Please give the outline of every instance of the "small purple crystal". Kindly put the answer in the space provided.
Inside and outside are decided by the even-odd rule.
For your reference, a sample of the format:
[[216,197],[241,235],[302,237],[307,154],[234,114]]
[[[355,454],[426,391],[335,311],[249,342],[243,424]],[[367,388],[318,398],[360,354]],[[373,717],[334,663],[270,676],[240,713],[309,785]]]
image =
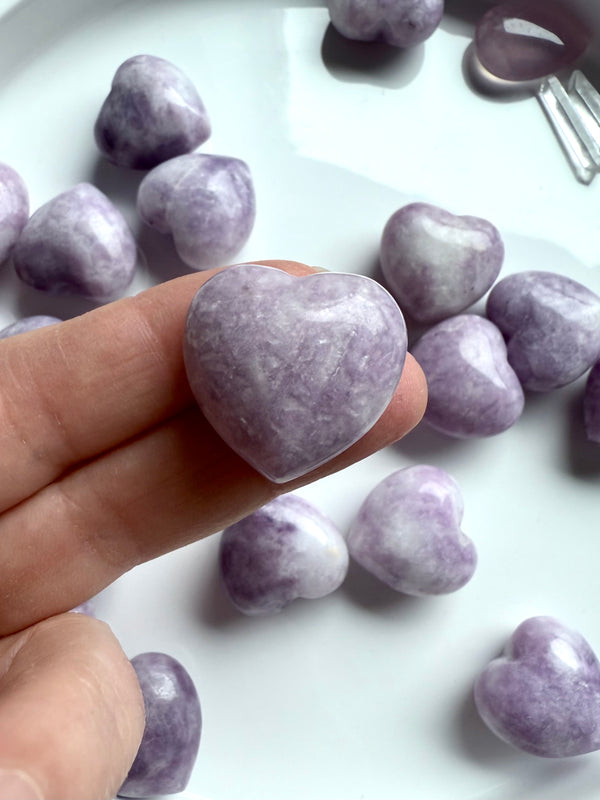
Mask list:
[[138,169],[149,169],[164,161],[192,151],[209,138],[211,130],[207,112],[194,85],[180,69],[165,59],[150,55],[139,55],[128,59],[116,71],[109,94],[102,106],[94,128],[96,142],[101,152],[115,165]]
[[426,332],[411,350],[423,369],[428,383],[428,402],[424,418],[427,423],[440,432],[460,438],[496,435],[512,426],[521,414],[524,406],[523,391],[515,373],[507,362],[505,343],[499,329],[488,320],[475,315],[459,315],[439,323]]
[[477,56],[482,65],[493,75],[499,78],[512,81],[525,81],[541,78],[571,64],[581,56],[591,40],[591,32],[570,7],[568,3],[560,3],[553,0],[509,0],[492,7],[485,13],[475,29],[475,47]]
[[507,339],[509,362],[526,389],[544,392],[566,385],[581,376],[600,356],[600,297],[579,283],[565,276],[544,271],[526,271],[505,277],[494,286],[488,298],[486,312],[489,319],[497,325]]
[[585,385],[583,402],[584,424],[588,440],[595,443],[600,444],[600,360],[592,368],[589,374]]
[[10,166],[0,163],[0,264],[6,260],[26,223],[29,215],[29,196],[24,182],[18,173]]
[[139,187],[137,207],[143,221],[160,232],[172,235],[176,249],[181,259],[194,269],[204,269],[227,264],[247,242],[254,224],[256,203],[252,178],[247,164],[238,158],[194,153],[178,157],[159,165],[146,176]]
[[25,317],[11,324],[0,330],[0,339],[7,338],[26,332],[44,327],[58,323],[62,321],[58,318],[52,316],[40,315]]
[[349,39],[364,41],[373,41],[382,40],[390,45],[403,48],[420,44],[430,37],[438,27],[443,15],[444,0],[328,0],[328,6],[331,22],[339,33]]
[[430,465],[417,465],[393,472],[371,491],[361,506],[347,536],[347,544],[351,557],[395,591],[413,595],[436,595],[456,591],[470,580],[475,570],[477,559],[473,544],[460,529],[463,513],[463,502],[460,490],[453,478],[443,470]]
[[135,759],[127,777],[118,792],[119,797],[142,798],[182,792],[189,782],[200,744],[202,722],[201,709],[194,682],[184,667],[175,659],[163,653],[150,652],[138,655],[130,661],[137,675],[143,696],[146,716],[144,734]]
[[133,279],[137,257],[136,242],[123,216],[108,198],[91,184],[82,183],[54,198],[39,208],[27,222],[13,250],[13,260],[16,271],[21,280],[37,289],[56,294],[76,294],[98,301],[110,300],[124,291]]
[[600,665],[593,651],[582,636],[551,617],[540,616],[527,619],[514,632],[500,657],[491,661],[476,680],[474,692],[476,706],[483,720],[498,737],[520,749],[538,756],[560,758],[579,755],[600,749]]
[[336,590],[344,580],[348,566],[348,552],[344,538],[335,525],[310,503],[295,495],[285,495],[275,499],[252,514],[223,531],[220,546],[220,563],[223,580],[232,603],[242,612],[248,615],[266,615],[278,612],[298,598],[313,599],[320,598]]
[[269,479],[281,483],[305,474],[348,448],[370,429],[389,404],[399,380],[405,360],[407,339],[404,319],[395,301],[377,282],[357,274],[321,273],[296,278],[274,268],[250,264],[231,267],[211,277],[195,295],[188,314],[184,339],[185,365],[192,390],[205,416],[229,446]]
[[382,236],[380,254],[382,271],[390,290],[404,312],[419,322],[432,323],[462,312],[484,295],[496,279],[504,260],[504,246],[499,232],[489,221],[473,216],[458,216],[436,206],[425,203],[413,203],[399,209],[387,221]]

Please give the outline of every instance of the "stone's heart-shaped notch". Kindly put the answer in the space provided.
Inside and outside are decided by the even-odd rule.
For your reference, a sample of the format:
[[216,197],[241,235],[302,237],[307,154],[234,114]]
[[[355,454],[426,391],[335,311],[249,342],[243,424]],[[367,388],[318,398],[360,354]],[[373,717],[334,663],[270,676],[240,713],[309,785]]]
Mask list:
[[487,319],[475,315],[465,314],[442,321],[427,331],[411,350],[423,369],[428,383],[428,403],[423,420],[437,430],[448,435],[463,438],[495,435],[511,427],[522,413],[524,405],[524,394],[516,374],[508,363],[506,345],[498,328]]
[[499,738],[527,752],[543,757],[560,758],[579,755],[600,749],[600,665],[592,649],[582,636],[552,617],[540,616],[525,620],[514,632],[500,657],[491,661],[476,680],[474,690],[475,703],[482,719]]
[[584,426],[588,440],[600,445],[600,360],[592,368],[588,376],[585,387],[583,400]]
[[29,195],[23,179],[13,168],[6,164],[0,162],[0,265],[4,262],[10,254],[12,249],[27,221],[29,216]]
[[366,0],[328,0],[327,4],[332,25],[343,36],[349,39],[361,41],[382,41],[390,45],[402,48],[411,47],[422,43],[434,33],[442,19],[444,8],[444,0]]
[[406,356],[407,338],[404,320],[395,300],[375,281],[357,274],[321,273],[296,278],[274,268],[250,264],[231,267],[211,277],[196,294],[189,309],[184,338],[185,364],[191,388],[203,413],[225,442],[268,479],[281,483],[303,475],[347,449],[373,426],[389,403],[400,378]]
[[277,613],[298,598],[317,599],[333,592],[340,586],[346,576],[349,558],[345,540],[338,528],[314,506],[299,496],[288,494],[277,498],[225,530],[222,535],[220,545],[220,565],[223,581],[232,603],[243,613],[250,615],[265,615]]
[[472,578],[477,562],[476,552],[472,542],[460,529],[463,513],[463,499],[456,481],[442,469],[428,465],[416,465],[393,472],[371,491],[361,506],[347,536],[347,544],[351,556],[372,574],[396,591],[412,595],[436,595],[453,592],[465,585]]
[[600,297],[581,284],[565,276],[543,271],[525,271],[505,277],[494,286],[488,298],[486,312],[489,319],[497,325],[507,339],[508,359],[525,389],[544,392],[566,385],[577,379],[600,358]]
[[428,203],[412,203],[401,208],[390,217],[383,230],[380,249],[381,266],[387,285],[403,311],[419,322],[434,323],[463,311],[482,297],[494,282],[502,266],[504,255],[503,241],[497,228],[485,219],[472,216],[459,216]]
[[211,130],[208,114],[192,81],[175,65],[165,59],[150,55],[138,55],[128,59],[117,69],[112,82],[111,89],[101,108],[95,124],[94,133],[98,148],[107,159],[118,166],[140,169],[150,169],[166,160],[192,151],[209,138]]
[[205,269],[226,264],[234,257],[247,241],[254,225],[256,210],[254,186],[248,165],[240,159],[222,156],[193,153],[172,159],[156,167],[143,179],[138,190],[137,207],[141,219],[159,232],[172,235],[178,255],[189,266],[195,269]]
[[509,0],[491,7],[483,16],[475,29],[475,50],[480,63],[494,76],[508,81],[525,81],[538,79],[555,72],[573,63],[583,54],[591,40],[591,29],[566,3],[553,0]]

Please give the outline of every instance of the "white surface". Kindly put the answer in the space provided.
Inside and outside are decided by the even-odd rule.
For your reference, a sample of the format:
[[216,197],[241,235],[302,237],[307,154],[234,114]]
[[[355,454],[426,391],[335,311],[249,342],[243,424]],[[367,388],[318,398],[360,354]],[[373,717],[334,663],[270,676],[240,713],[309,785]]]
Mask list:
[[[600,753],[568,762],[535,760],[500,743],[480,724],[469,698],[473,679],[517,624],[532,614],[552,614],[581,631],[600,652],[599,512],[600,450],[585,444],[579,413],[582,382],[551,395],[530,398],[523,417],[513,429],[494,439],[458,443],[419,428],[402,443],[301,492],[345,529],[369,490],[394,469],[414,463],[434,463],[448,470],[462,486],[466,508],[464,528],[478,546],[480,563],[472,583],[452,596],[415,600],[394,595],[354,568],[340,591],[323,600],[296,604],[275,618],[254,621],[232,611],[217,580],[217,536],[134,570],[100,595],[97,611],[110,622],[130,657],[145,650],[163,650],[182,660],[196,681],[203,705],[204,727],[199,759],[185,797],[218,800],[543,800],[598,798]],[[92,180],[116,201],[137,231],[133,202],[139,176],[118,171],[98,160],[91,129],[115,69],[126,57],[146,51],[173,60],[194,79],[211,115],[214,133],[204,149],[245,158],[253,170],[258,198],[257,226],[240,259],[291,258],[339,270],[376,274],[378,240],[385,221],[399,206],[416,199],[491,219],[503,233],[507,254],[503,273],[536,267],[569,274],[600,293],[600,178],[589,188],[575,182],[535,100],[496,102],[475,95],[464,82],[460,64],[469,41],[469,24],[449,14],[426,45],[402,56],[343,44],[329,31],[326,8],[308,0],[120,0],[30,0],[12,7],[0,20],[0,159],[19,169],[30,189],[33,208],[80,180]],[[0,276],[0,324],[30,313],[75,314],[86,304],[53,300],[18,286],[10,268]],[[140,271],[132,292],[181,271],[167,240],[143,233],[148,268]]]

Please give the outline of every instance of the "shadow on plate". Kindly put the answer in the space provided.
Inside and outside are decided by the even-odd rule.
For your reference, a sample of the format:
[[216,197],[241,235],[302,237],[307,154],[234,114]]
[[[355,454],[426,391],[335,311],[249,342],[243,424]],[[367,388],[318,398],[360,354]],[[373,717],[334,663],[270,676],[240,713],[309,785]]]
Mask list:
[[427,602],[427,598],[416,597],[400,593],[395,591],[372,575],[355,561],[351,560],[349,566],[348,572],[344,582],[338,591],[344,592],[350,600],[360,607],[371,611],[380,612],[386,609],[401,609],[408,612],[417,607],[421,608]]
[[600,478],[600,445],[587,439],[584,423],[583,405],[584,383],[579,383],[577,389],[569,397],[565,405],[565,441],[566,459],[569,469],[575,476],[583,478]]

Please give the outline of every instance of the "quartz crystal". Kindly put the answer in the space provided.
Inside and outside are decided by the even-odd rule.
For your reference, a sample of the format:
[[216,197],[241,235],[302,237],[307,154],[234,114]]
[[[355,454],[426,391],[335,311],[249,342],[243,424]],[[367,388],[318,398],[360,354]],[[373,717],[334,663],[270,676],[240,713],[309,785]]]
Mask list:
[[387,477],[371,491],[361,506],[347,536],[347,544],[351,556],[376,577],[398,592],[414,595],[437,595],[455,591],[468,582],[474,573],[477,559],[473,543],[460,529],[463,513],[462,495],[456,481],[442,469],[428,465],[417,465],[398,470]]
[[600,444],[600,360],[592,368],[589,374],[585,385],[583,402],[584,420],[585,429],[588,440],[595,443]]
[[8,257],[23,228],[28,220],[29,212],[29,196],[25,185],[19,174],[10,166],[0,163],[0,263],[4,262]]
[[444,0],[328,0],[328,8],[332,24],[340,34],[350,39],[364,41],[372,41],[381,40],[390,45],[403,48],[417,45],[429,38],[438,27],[443,15]]
[[357,274],[321,273],[296,278],[274,268],[249,264],[232,267],[212,276],[196,294],[188,314],[184,338],[185,364],[192,391],[209,422],[233,449],[267,477],[277,482],[287,481],[309,472],[348,448],[372,427],[390,402],[402,371],[406,353],[407,340],[404,319],[394,299],[375,281]]
[[505,277],[494,286],[487,300],[487,315],[498,327],[507,339],[509,362],[525,388],[534,391],[548,391],[570,383],[582,375],[600,356],[600,297],[576,281],[556,273],[540,271],[525,271]]
[[500,657],[492,660],[476,680],[474,695],[477,708],[483,720],[498,737],[520,749],[538,756],[557,758],[579,755],[600,749],[600,665],[590,646],[582,636],[551,617],[540,616],[525,620],[514,632]]
[[25,317],[11,324],[0,330],[0,339],[7,338],[29,331],[44,327],[61,322],[60,318],[44,315],[35,315],[33,316]]
[[511,427],[521,414],[524,406],[524,395],[516,374],[507,362],[506,348],[501,332],[489,320],[475,315],[459,315],[436,324],[423,335],[412,349],[413,354],[420,364],[427,379],[429,393],[424,421],[440,432],[457,437],[474,437],[498,434]]

